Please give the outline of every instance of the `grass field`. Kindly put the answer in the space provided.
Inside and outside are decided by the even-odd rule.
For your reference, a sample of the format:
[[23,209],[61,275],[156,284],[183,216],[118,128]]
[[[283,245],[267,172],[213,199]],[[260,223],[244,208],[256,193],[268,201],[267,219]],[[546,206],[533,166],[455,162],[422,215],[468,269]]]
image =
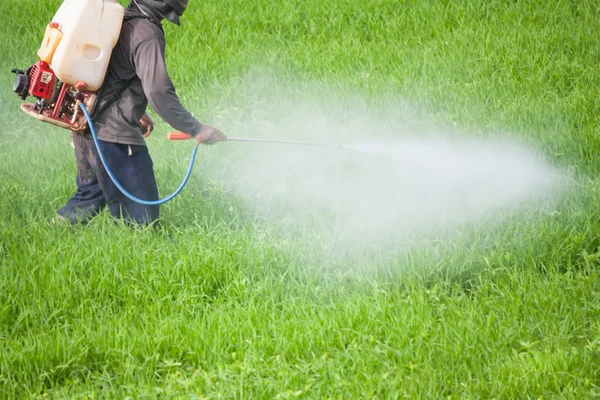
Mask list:
[[[600,148],[600,64],[599,6],[596,1],[519,1],[269,0],[193,0],[180,28],[166,26],[170,72],[181,97],[196,116],[234,136],[275,136],[265,130],[287,115],[261,115],[274,98],[322,109],[357,106],[376,121],[381,110],[387,120],[386,135],[394,134],[394,107],[401,104],[415,131],[443,127],[448,137],[503,138],[524,144],[562,173],[562,188],[548,198],[442,229],[426,229],[404,239],[333,254],[326,236],[327,216],[290,212],[285,221],[266,218],[222,178],[240,152],[256,149],[225,144],[202,149],[193,177],[181,196],[162,208],[163,225],[155,230],[126,227],[103,213],[83,228],[52,223],[55,212],[74,191],[75,166],[68,134],[22,115],[18,97],[11,92],[11,68],[25,68],[34,62],[45,26],[61,2],[57,0],[1,0],[0,9],[0,398],[568,398],[600,398]],[[163,136],[169,128],[161,123],[148,141],[162,195],[174,189],[185,171],[191,143],[168,143]],[[253,91],[257,78],[273,91]],[[303,139],[292,126],[282,137]]]

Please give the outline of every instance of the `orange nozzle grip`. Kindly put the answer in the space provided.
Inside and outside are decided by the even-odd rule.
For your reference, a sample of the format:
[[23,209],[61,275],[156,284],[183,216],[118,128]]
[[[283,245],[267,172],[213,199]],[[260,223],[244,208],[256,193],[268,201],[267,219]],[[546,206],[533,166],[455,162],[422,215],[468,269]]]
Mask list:
[[180,132],[172,132],[168,133],[168,140],[187,140],[192,138],[192,136],[188,134]]

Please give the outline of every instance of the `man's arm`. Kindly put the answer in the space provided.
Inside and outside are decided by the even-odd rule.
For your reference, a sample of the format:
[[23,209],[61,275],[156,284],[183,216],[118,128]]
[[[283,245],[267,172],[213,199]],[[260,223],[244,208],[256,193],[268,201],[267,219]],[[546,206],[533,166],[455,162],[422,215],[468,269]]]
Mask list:
[[159,116],[172,127],[177,130],[188,133],[194,136],[200,132],[202,124],[187,111],[180,102],[172,82],[167,72],[164,52],[165,44],[163,38],[153,38],[143,42],[133,51],[132,58],[132,62],[137,74],[141,81],[144,92],[148,100],[150,105]]

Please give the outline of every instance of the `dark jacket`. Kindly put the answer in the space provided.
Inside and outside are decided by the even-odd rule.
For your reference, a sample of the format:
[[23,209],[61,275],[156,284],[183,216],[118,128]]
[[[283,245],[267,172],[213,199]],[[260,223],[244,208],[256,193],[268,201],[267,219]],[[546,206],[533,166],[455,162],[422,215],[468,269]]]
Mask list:
[[130,145],[145,145],[139,122],[149,103],[157,114],[175,130],[195,135],[199,132],[201,125],[181,104],[166,70],[164,32],[159,21],[145,16],[138,10],[127,8],[125,12],[125,16],[119,39],[113,51],[106,76],[93,114],[93,122],[100,140]]

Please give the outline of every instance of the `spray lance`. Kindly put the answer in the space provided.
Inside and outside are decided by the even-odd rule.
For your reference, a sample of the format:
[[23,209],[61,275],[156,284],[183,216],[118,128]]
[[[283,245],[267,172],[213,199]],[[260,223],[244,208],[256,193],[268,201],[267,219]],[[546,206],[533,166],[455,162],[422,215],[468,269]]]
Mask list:
[[[117,187],[125,196],[138,203],[148,205],[162,204],[172,199],[180,193],[190,177],[198,149],[197,144],[193,149],[188,169],[179,187],[171,194],[163,199],[152,201],[137,198],[126,191],[114,176],[101,151],[98,139],[90,114],[94,109],[97,98],[97,92],[103,83],[112,51],[118,40],[124,15],[124,8],[115,0],[64,0],[52,21],[47,26],[42,44],[37,53],[39,61],[25,70],[13,68],[12,73],[16,74],[12,90],[24,101],[30,96],[36,98],[34,103],[24,102],[20,107],[23,112],[41,121],[79,133],[89,127],[99,155],[108,175]],[[343,147],[338,145],[295,141],[241,138],[228,138],[228,141],[239,141],[332,147]],[[184,133],[171,133],[168,140],[180,140],[192,138]]]
[[[227,137],[227,141],[243,142],[264,143],[286,144],[291,145],[313,146],[320,147],[344,148],[347,146],[343,145],[330,143],[320,143],[314,142],[298,141],[275,139],[268,139],[246,138]],[[188,140],[192,138],[192,136],[188,134],[180,132],[170,132],[168,135],[168,140]]]

